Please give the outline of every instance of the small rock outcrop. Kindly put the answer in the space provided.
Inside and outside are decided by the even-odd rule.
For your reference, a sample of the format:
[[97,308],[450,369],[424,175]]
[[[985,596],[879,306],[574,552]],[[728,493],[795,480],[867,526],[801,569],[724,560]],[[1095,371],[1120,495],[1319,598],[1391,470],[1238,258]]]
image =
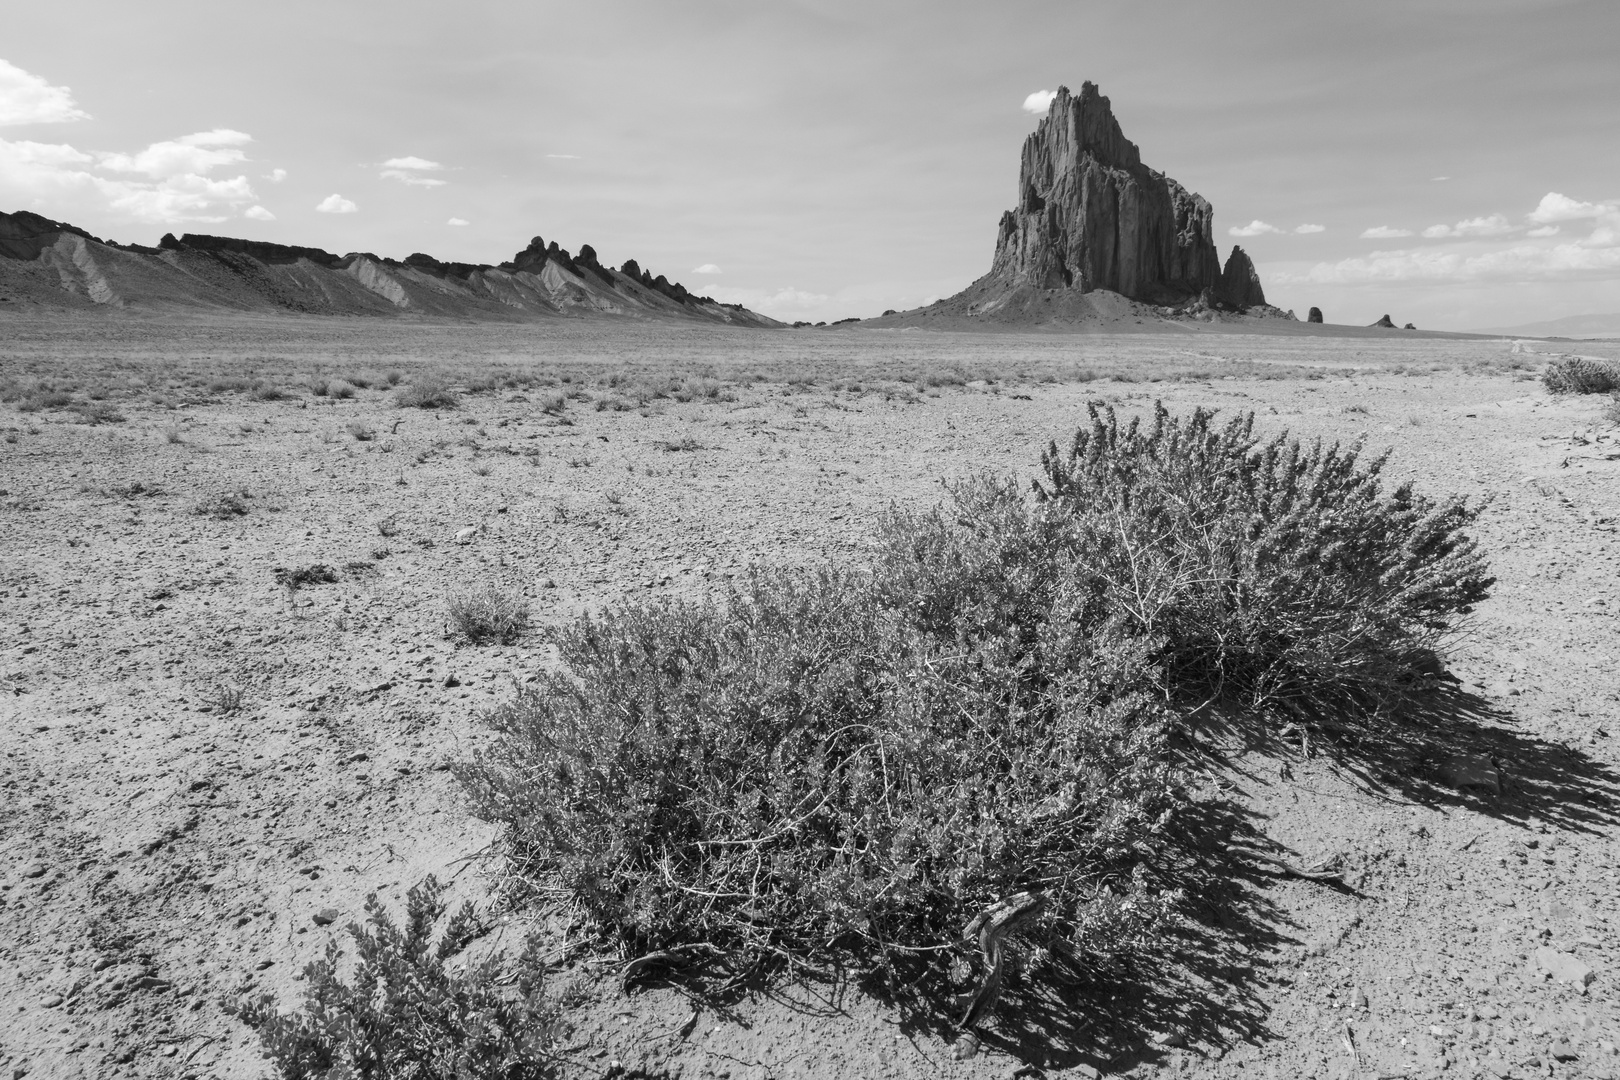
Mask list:
[[1321,323],[1324,321],[1322,312],[1320,308],[1314,306],[1309,309],[1307,320],[1308,323]]
[[1076,96],[1061,86],[1036,131],[1027,138],[1022,153],[1018,205],[1001,218],[991,275],[1010,287],[1029,284],[1042,289],[1112,290],[1132,299],[1155,303],[1179,303],[1221,282],[1219,258],[1212,236],[1213,209],[1206,200],[1142,163],[1138,147],[1124,136],[1112,112],[1110,101],[1089,81]]
[[1221,299],[1232,306],[1242,309],[1266,304],[1262,285],[1253,263],[1240,246],[1234,246],[1222,272],[1218,293]]
[[1395,329],[1395,325],[1387,313],[1374,323],[1369,325],[1375,327]]

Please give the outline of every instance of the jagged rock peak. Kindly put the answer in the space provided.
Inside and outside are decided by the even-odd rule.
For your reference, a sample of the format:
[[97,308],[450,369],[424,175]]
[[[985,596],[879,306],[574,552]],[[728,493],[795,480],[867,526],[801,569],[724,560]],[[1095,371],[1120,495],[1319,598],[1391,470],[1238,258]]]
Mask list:
[[1240,246],[1234,246],[1221,275],[1220,293],[1223,300],[1241,310],[1266,304],[1261,282],[1252,261]]
[[1319,307],[1313,306],[1309,309],[1307,322],[1312,323],[1322,323],[1324,320],[1322,311]]
[[1174,304],[1221,284],[1221,267],[1212,234],[1213,211],[1207,201],[1142,163],[1138,147],[1124,136],[1106,97],[1087,81],[1077,96],[1060,87],[1045,116],[1025,142],[1021,160],[1018,207],[1002,216],[991,275],[1003,288],[1078,289],[1081,293],[1106,288],[1136,300]]

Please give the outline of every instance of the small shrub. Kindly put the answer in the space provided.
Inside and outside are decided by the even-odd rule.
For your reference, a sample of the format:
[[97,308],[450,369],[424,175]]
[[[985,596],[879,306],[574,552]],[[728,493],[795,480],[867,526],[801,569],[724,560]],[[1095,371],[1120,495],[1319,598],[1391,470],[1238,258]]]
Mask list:
[[242,377],[226,376],[215,378],[209,381],[206,387],[210,393],[238,392],[247,391],[254,385],[251,380]]
[[442,378],[435,376],[425,376],[395,390],[395,402],[398,407],[428,409],[455,408],[459,403],[459,397]]
[[197,514],[214,518],[218,520],[226,520],[248,514],[249,510],[246,500],[246,493],[231,493],[227,492],[212,497],[199,504],[195,509]]
[[492,586],[451,595],[448,601],[448,611],[454,632],[473,644],[491,643],[510,644],[524,634],[530,625],[530,607],[525,600]]
[[75,405],[72,411],[78,415],[80,423],[91,425],[106,423],[124,423],[128,418],[116,409],[109,401],[93,401],[87,403]]
[[353,399],[356,395],[356,388],[348,382],[341,380],[333,380],[328,387],[328,396],[334,399],[344,400]]
[[666,452],[692,452],[705,449],[693,436],[688,435],[676,440],[654,440],[652,445]]
[[1550,393],[1608,393],[1620,391],[1620,365],[1579,357],[1565,357],[1550,362],[1541,374],[1543,384]]
[[307,385],[310,392],[316,396],[327,396],[331,385],[330,380],[323,377],[318,377],[309,379]]
[[245,698],[245,688],[220,683],[215,689],[213,704],[216,712],[222,715],[230,715],[240,711],[243,706]]
[[328,564],[314,564],[304,567],[291,569],[275,568],[273,574],[276,581],[289,590],[293,590],[312,585],[336,583],[339,579],[336,570]]
[[568,399],[564,394],[556,392],[542,393],[536,402],[543,413],[551,415],[560,415],[566,408]]
[[274,385],[261,380],[253,383],[249,389],[248,396],[253,400],[266,402],[284,400],[289,396],[284,390]]
[[163,429],[163,435],[166,442],[173,445],[182,445],[186,442],[179,428],[174,426],[170,426]]
[[354,373],[350,373],[346,378],[347,383],[354,387],[361,389],[366,389],[371,387],[376,380],[369,375]]
[[262,1046],[283,1080],[335,1080],[339,1077],[385,1079],[399,1077],[543,1080],[557,1075],[554,1048],[564,1032],[555,1007],[546,1000],[543,984],[544,961],[532,942],[509,975],[502,970],[506,958],[496,955],[459,974],[446,968],[445,960],[465,944],[476,918],[466,905],[451,920],[436,946],[432,929],[446,911],[440,884],[431,877],[408,891],[404,927],[396,925],[374,892],[366,899],[367,927],[352,922],[347,929],[355,954],[354,973],[347,983],[339,975],[343,952],[336,941],[329,943],[324,957],[305,966],[305,1001],[299,1010],[283,1015],[270,994],[238,1002],[231,1011],[259,1035]]
[[404,379],[404,373],[397,369],[392,369],[384,374],[383,381],[387,386],[392,387],[398,386]]
[[345,427],[349,434],[357,441],[373,441],[377,435],[375,429],[359,421],[352,421]]
[[392,537],[398,535],[400,528],[396,516],[390,516],[378,522],[377,527],[378,533],[384,537]]
[[1620,426],[1620,393],[1615,393],[1604,408],[1602,414],[1603,420],[1612,425]]

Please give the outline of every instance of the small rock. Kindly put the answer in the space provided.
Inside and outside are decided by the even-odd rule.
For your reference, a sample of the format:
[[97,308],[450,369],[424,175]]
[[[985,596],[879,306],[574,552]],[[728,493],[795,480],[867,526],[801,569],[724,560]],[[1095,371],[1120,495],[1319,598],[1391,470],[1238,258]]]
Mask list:
[[472,541],[480,532],[480,528],[475,526],[462,529],[455,534],[455,541],[461,544],[466,544]]
[[1578,1056],[1573,1046],[1567,1038],[1559,1038],[1553,1042],[1550,1053],[1556,1060],[1565,1062],[1575,1060]]
[[1179,1030],[1171,1029],[1153,1035],[1152,1040],[1155,1045],[1164,1048],[1176,1048],[1184,1046],[1186,1042],[1184,1035]]
[[267,959],[258,962],[255,968],[259,971],[263,971],[273,966],[274,961]]
[[1368,1001],[1367,997],[1362,989],[1358,987],[1353,989],[1351,996],[1350,1003],[1351,1008],[1357,1010],[1366,1010],[1368,1007]]
[[980,1046],[979,1038],[971,1033],[966,1033],[958,1039],[952,1049],[952,1058],[959,1061],[971,1059],[978,1053]]
[[40,1004],[45,1008],[54,1008],[62,1004],[64,998],[59,994],[49,993],[41,997]]
[[339,918],[341,913],[336,908],[325,908],[313,915],[312,918],[313,923],[318,926],[326,926],[332,924]]
[[1501,793],[1500,774],[1489,755],[1461,753],[1450,756],[1441,763],[1439,774],[1444,783],[1455,788],[1476,787],[1484,788],[1494,793]]
[[1555,981],[1571,983],[1583,990],[1594,980],[1594,974],[1591,968],[1572,954],[1561,952],[1546,946],[1536,948],[1535,957],[1537,966]]
[[28,865],[22,870],[22,877],[30,879],[35,879],[45,875],[48,869],[46,865],[42,863],[36,862]]

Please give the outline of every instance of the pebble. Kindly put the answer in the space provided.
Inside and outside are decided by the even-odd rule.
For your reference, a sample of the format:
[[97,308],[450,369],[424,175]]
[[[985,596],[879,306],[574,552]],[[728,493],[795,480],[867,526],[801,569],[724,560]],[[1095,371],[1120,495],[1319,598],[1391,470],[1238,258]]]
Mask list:
[[312,915],[312,920],[316,926],[324,926],[332,924],[339,918],[341,913],[337,909],[328,907]]
[[22,872],[23,878],[34,879],[44,876],[47,872],[47,866],[42,863],[35,862],[25,867]]
[[1586,988],[1593,980],[1594,974],[1591,968],[1572,954],[1559,951],[1547,946],[1536,948],[1535,957],[1538,967],[1556,981],[1573,984],[1584,993]]
[[45,1008],[54,1008],[62,1004],[64,999],[60,994],[50,993],[43,996],[40,1000],[40,1004]]
[[1571,1061],[1576,1059],[1578,1055],[1567,1038],[1561,1038],[1553,1042],[1550,1052],[1557,1061]]

